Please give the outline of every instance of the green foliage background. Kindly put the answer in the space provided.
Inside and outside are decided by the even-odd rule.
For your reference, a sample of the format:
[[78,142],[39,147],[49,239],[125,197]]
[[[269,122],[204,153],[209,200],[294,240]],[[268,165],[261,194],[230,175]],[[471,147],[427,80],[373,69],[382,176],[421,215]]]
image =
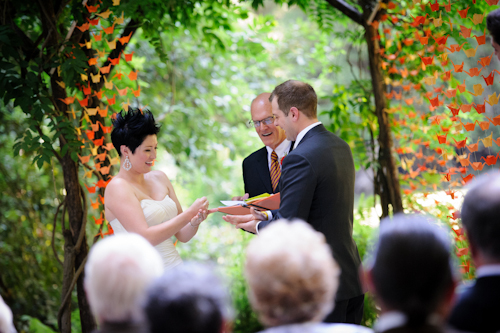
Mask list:
[[[136,53],[125,71],[138,70],[142,96],[131,101],[131,105],[148,106],[162,125],[157,167],[168,174],[184,207],[188,207],[198,196],[207,195],[213,208],[221,200],[242,193],[241,162],[243,158],[260,147],[261,143],[254,131],[244,124],[250,118],[249,107],[251,100],[260,92],[271,91],[274,86],[290,78],[307,81],[314,86],[320,97],[320,119],[333,132],[351,144],[357,168],[370,166],[373,156],[371,139],[377,132],[369,112],[371,98],[366,80],[368,71],[359,28],[340,16],[333,18],[325,6],[311,6],[308,15],[294,5],[290,8],[270,3],[254,12],[247,3],[228,11],[223,2],[206,3],[188,2],[194,12],[186,19],[188,8],[177,7],[172,11],[161,1],[150,0],[150,9],[144,15],[146,23],[132,39],[127,51]],[[21,91],[39,88],[15,85],[7,90],[16,101],[0,105],[0,184],[2,213],[0,217],[0,292],[14,311],[17,329],[21,331],[44,332],[56,328],[56,316],[60,301],[62,244],[60,222],[54,227],[54,217],[64,194],[60,167],[49,151],[56,148],[56,130],[71,130],[59,127],[53,120],[45,119],[48,90],[41,95],[25,93],[26,99]],[[251,332],[261,328],[248,303],[242,269],[245,246],[252,236],[230,227],[215,213],[204,224],[196,238],[190,243],[177,245],[181,255],[188,260],[214,261],[229,279],[237,316],[233,325],[236,332]],[[355,238],[362,256],[366,251],[373,228],[361,224],[365,216],[361,206],[355,225]],[[66,63],[63,72],[65,81],[74,80],[85,56],[76,52],[76,59]],[[370,326],[377,315],[372,299],[367,298],[364,324]],[[32,121],[43,118],[42,128],[50,133],[51,137],[38,137]],[[41,64],[22,64],[30,76],[42,75]],[[134,1],[123,1],[122,7],[128,14],[138,10]],[[26,29],[37,25],[26,17],[19,23]],[[98,228],[89,222],[87,229],[90,241]],[[74,331],[79,332],[78,311],[73,312]],[[1,63],[5,71],[15,71],[9,64]],[[31,116],[25,112],[31,104],[35,106]],[[8,48],[2,47],[2,55],[16,57],[5,53]],[[122,100],[117,96],[116,112]]]

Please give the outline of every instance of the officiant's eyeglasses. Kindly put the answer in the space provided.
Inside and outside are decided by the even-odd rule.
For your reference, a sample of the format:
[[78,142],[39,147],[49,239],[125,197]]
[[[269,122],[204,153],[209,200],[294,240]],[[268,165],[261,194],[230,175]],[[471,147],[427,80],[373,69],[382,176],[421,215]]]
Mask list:
[[253,126],[256,128],[258,128],[261,124],[262,123],[266,125],[271,125],[274,121],[275,117],[273,116],[275,115],[268,117],[262,120],[249,120],[248,124],[251,126]]

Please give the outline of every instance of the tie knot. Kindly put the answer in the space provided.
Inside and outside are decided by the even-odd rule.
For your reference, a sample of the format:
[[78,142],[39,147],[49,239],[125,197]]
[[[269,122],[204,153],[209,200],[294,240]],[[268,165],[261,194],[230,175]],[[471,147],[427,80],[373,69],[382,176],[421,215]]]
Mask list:
[[274,150],[271,155],[271,159],[273,162],[277,162],[278,158],[277,154]]

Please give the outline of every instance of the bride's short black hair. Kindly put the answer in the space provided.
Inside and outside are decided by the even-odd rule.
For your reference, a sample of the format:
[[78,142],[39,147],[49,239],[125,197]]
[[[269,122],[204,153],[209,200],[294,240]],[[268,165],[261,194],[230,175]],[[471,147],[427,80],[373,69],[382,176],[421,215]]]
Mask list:
[[121,156],[120,146],[124,145],[130,149],[132,153],[135,153],[136,148],[141,145],[145,138],[150,135],[156,135],[159,131],[160,125],[156,124],[153,114],[148,110],[142,110],[131,108],[129,108],[127,113],[123,110],[116,115],[116,119],[112,122],[114,127],[111,136],[112,143],[120,156]]

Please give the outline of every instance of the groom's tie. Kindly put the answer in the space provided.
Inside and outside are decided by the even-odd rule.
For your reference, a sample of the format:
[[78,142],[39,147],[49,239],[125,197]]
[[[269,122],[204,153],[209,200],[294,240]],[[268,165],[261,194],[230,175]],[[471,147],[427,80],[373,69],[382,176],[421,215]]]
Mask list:
[[270,173],[273,191],[274,192],[275,192],[279,182],[281,174],[281,169],[278,161],[278,157],[277,154],[274,150],[271,155],[271,168]]

